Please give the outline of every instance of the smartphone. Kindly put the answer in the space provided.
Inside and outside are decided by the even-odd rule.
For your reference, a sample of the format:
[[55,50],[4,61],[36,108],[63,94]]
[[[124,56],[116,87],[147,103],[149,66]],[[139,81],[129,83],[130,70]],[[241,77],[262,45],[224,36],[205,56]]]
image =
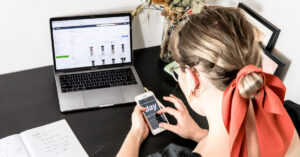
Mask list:
[[135,97],[135,102],[136,100],[137,104],[145,108],[147,108],[147,110],[143,113],[146,120],[150,129],[152,134],[155,135],[164,131],[166,130],[164,129],[159,127],[159,123],[163,122],[168,123],[169,123],[164,113],[160,114],[156,114],[158,113],[156,112],[160,110],[162,105],[160,103],[156,98],[153,92],[149,91],[144,93],[143,93]]

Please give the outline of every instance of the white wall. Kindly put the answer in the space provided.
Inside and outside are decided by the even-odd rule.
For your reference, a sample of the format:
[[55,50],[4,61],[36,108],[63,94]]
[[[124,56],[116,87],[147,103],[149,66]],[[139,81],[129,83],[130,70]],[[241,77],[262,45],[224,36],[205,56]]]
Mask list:
[[[44,66],[53,65],[50,35],[49,20],[50,17],[78,15],[82,15],[112,12],[118,12],[131,11],[137,7],[141,2],[140,0],[116,0],[112,1],[104,0],[25,0],[11,0],[7,1],[1,0],[0,5],[0,74],[8,73],[28,69]],[[144,11],[139,17],[134,20],[133,25],[133,49],[138,49],[153,46],[160,45],[161,41],[162,28],[163,24],[163,19],[158,11],[154,12]]]
[[[0,74],[8,73],[21,70],[44,66],[52,64],[52,54],[50,38],[49,21],[49,17],[72,15],[93,14],[107,12],[125,11],[134,9],[142,1],[138,0],[115,0],[111,1],[103,0],[87,0],[83,1],[75,0],[11,0],[7,1],[1,0],[0,5]],[[300,104],[300,85],[299,81],[300,73],[300,55],[299,51],[300,21],[297,19],[300,14],[300,3],[296,0],[206,0],[211,4],[220,4],[228,6],[236,6],[239,1],[242,1],[277,26],[282,30],[274,50],[274,52],[282,57],[288,64],[285,74],[283,78],[287,89],[286,99],[290,99]],[[147,16],[149,11],[145,11],[133,24],[133,45],[134,49],[138,49],[158,45],[161,43],[161,36],[163,23],[163,19],[158,12],[151,12],[149,21]]]

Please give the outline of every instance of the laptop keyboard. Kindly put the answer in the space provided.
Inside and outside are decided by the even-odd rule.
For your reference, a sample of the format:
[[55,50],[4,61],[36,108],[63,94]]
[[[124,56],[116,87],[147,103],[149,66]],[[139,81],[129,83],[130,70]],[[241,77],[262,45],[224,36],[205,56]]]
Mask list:
[[131,69],[127,68],[125,69],[112,70],[95,72],[85,73],[66,75],[60,75],[59,77],[61,85],[62,93],[78,91],[93,89],[104,88],[110,87],[123,86],[137,84],[137,83]]

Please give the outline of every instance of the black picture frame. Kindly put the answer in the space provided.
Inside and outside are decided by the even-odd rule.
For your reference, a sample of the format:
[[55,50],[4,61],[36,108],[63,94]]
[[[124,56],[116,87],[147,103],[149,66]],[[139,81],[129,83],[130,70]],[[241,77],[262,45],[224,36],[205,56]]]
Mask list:
[[254,11],[243,3],[241,1],[238,5],[238,8],[240,8],[246,13],[254,19],[261,24],[266,28],[270,30],[272,33],[266,45],[261,45],[263,52],[266,55],[264,56],[269,58],[265,59],[266,60],[270,60],[268,61],[269,63],[267,64],[272,64],[276,66],[277,66],[275,70],[269,71],[268,72],[268,73],[272,73],[276,76],[280,78],[281,76],[281,74],[285,66],[285,63],[275,55],[276,54],[271,53],[276,43],[279,36],[281,30],[267,20],[256,12]]
[[[268,52],[272,52],[273,49],[276,43],[281,30],[274,25],[263,17],[249,7],[244,4],[245,3],[240,2],[238,5],[238,8],[240,8],[246,13],[252,17],[266,28],[270,30],[272,33],[269,38],[268,42],[263,45],[262,44],[263,49],[267,50]],[[264,31],[263,33],[265,33]]]
[[268,58],[272,60],[273,64],[277,64],[277,68],[273,72],[274,75],[280,78],[283,70],[286,64],[280,59],[272,53],[271,53],[268,51],[263,49],[264,53]]

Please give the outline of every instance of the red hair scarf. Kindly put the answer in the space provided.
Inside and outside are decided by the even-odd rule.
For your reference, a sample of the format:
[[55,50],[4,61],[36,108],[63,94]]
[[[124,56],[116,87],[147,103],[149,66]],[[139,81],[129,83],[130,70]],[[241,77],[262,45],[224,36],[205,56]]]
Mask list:
[[259,148],[262,157],[282,157],[286,153],[293,135],[294,130],[294,126],[288,114],[283,105],[285,93],[285,87],[280,79],[273,75],[265,73],[263,73],[262,69],[252,65],[247,65],[239,71],[236,77],[225,91],[223,97],[223,119],[225,126],[230,138],[230,157],[248,157],[246,137],[246,115],[248,110],[249,100],[242,97],[239,92],[237,86],[240,79],[244,76],[254,72],[258,73],[262,76],[264,81],[262,86],[255,96],[256,103],[253,104]]

